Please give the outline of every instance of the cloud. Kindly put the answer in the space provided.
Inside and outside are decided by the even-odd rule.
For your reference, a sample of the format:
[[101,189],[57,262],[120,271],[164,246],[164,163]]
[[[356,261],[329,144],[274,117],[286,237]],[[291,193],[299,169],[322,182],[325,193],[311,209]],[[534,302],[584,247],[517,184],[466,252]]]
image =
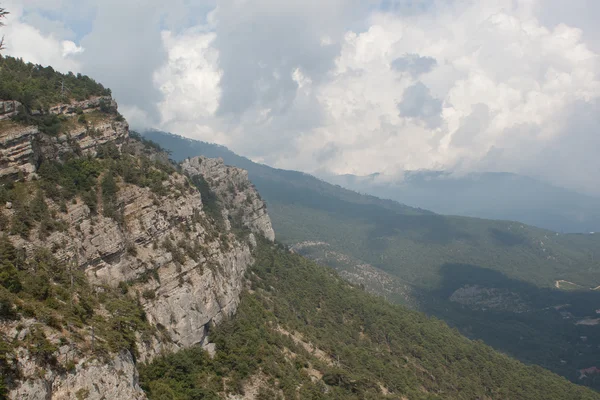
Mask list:
[[420,120],[430,128],[434,129],[440,126],[442,122],[441,116],[442,108],[442,101],[432,96],[429,89],[422,82],[419,82],[409,87],[404,91],[402,99],[398,104],[398,109],[401,116]]
[[161,93],[154,85],[153,79],[154,73],[167,60],[167,53],[163,46],[161,31],[162,3],[158,1],[128,1],[106,0],[98,4],[91,31],[79,41],[86,51],[77,56],[83,66],[83,71],[111,88],[119,102],[126,106],[134,106],[139,110],[145,111],[148,119],[158,122],[156,104],[161,101]]
[[82,53],[84,50],[84,48],[80,46],[77,46],[74,42],[66,40],[61,42],[62,46],[62,56],[65,58],[71,55],[76,54]]
[[[445,169],[459,171],[502,170],[532,175],[589,192],[599,192],[595,179],[600,163],[593,150],[598,147],[596,131],[600,88],[600,31],[594,18],[599,7],[594,0],[486,0],[396,0],[376,1],[344,0],[318,1],[238,0],[206,1],[176,0],[169,2],[132,0],[96,2],[89,0],[28,0],[26,8],[20,1],[7,0],[6,6],[13,12],[5,30],[10,53],[63,70],[82,71],[112,88],[122,110],[135,127],[152,126],[200,139],[221,143],[251,158],[283,168],[365,175],[378,172],[394,177],[409,169]],[[580,162],[566,155],[569,150]]]
[[287,112],[294,101],[299,85],[293,78],[294,71],[299,68],[305,77],[316,83],[322,81],[333,67],[339,51],[338,38],[343,32],[342,27],[337,25],[335,15],[344,4],[336,0],[326,3],[311,0],[304,2],[294,1],[284,2],[273,0],[243,1],[225,0],[220,2],[216,10],[216,36],[214,46],[219,52],[219,67],[223,72],[220,84],[222,92],[218,110],[218,114],[238,117],[247,111],[252,109],[266,112],[272,115],[281,115]]
[[[80,69],[80,65],[77,61],[70,57],[70,54],[65,54],[65,46],[59,35],[48,34],[33,26],[22,21],[22,18],[24,13],[23,6],[16,2],[10,1],[2,4],[4,8],[11,13],[6,17],[5,25],[2,29],[2,33],[5,37],[5,41],[6,49],[4,54],[22,58],[30,62],[46,65],[51,65],[56,69],[63,72],[73,71],[77,73]],[[60,27],[61,32],[67,31],[59,22],[53,26]]]
[[415,78],[422,74],[430,72],[437,64],[435,58],[424,56],[420,56],[417,54],[406,54],[406,55],[399,57],[392,61],[391,66],[394,70],[401,72],[407,72]]
[[486,131],[492,118],[489,107],[485,104],[480,103],[473,105],[471,113],[467,116],[462,118],[458,129],[452,134],[451,143],[458,147],[467,147],[476,140],[477,135]]

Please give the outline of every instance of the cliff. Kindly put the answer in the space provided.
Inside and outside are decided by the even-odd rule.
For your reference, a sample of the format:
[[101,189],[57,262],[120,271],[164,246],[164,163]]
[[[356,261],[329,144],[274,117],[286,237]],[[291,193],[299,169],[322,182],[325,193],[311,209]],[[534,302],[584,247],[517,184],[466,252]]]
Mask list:
[[213,159],[199,156],[183,161],[182,166],[183,170],[192,176],[199,175],[204,177],[212,189],[218,196],[223,206],[223,215],[225,220],[229,221],[234,219],[241,222],[243,226],[255,233],[261,234],[271,241],[275,240],[275,234],[268,215],[265,203],[249,180],[247,171],[239,168],[224,165],[223,159]]
[[[23,258],[15,258],[15,277],[22,282],[20,292],[0,287],[0,301],[6,297],[8,318],[0,318],[0,338],[12,351],[7,353],[8,397],[13,399],[146,398],[137,382],[136,363],[148,361],[160,353],[201,344],[211,352],[214,346],[208,340],[210,327],[235,312],[243,285],[244,272],[253,261],[252,250],[256,243],[255,235],[261,235],[272,241],[274,234],[265,206],[244,171],[226,166],[220,161],[204,159],[189,161],[180,173],[150,144],[130,137],[127,124],[118,113],[116,103],[106,96],[52,107],[47,112],[60,117],[60,133],[48,135],[38,126],[19,123],[6,119],[0,122],[0,176],[6,203],[1,206],[0,234]],[[41,264],[33,261],[41,250],[49,250],[53,261],[71,281],[51,276],[49,291],[64,294],[63,302],[26,294],[27,274],[35,274]],[[35,310],[25,316],[27,296],[31,296],[45,314]],[[124,311],[114,304],[131,306],[138,325],[126,320]],[[33,344],[34,338],[50,349],[40,358]],[[73,318],[78,306],[90,308],[85,318]],[[198,178],[209,186],[199,189]],[[73,273],[82,274],[74,284]],[[115,340],[113,331],[123,332]]]

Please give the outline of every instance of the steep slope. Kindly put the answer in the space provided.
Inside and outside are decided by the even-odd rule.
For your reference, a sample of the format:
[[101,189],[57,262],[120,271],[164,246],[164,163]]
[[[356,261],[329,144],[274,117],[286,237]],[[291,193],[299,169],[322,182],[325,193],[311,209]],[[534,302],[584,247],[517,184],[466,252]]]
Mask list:
[[324,175],[320,177],[331,183],[338,184],[349,189],[429,209],[439,213],[494,219],[515,220],[558,232],[585,232],[600,231],[600,199],[557,187],[535,179],[510,173],[474,173],[463,176],[455,176],[449,173],[438,171],[406,171],[401,180],[391,180],[377,174],[366,176],[342,175]]
[[233,399],[534,399],[598,399],[600,394],[574,385],[538,367],[528,367],[478,342],[469,341],[439,321],[388,303],[344,282],[329,270],[280,248],[262,244],[257,251],[257,262],[249,272],[248,287],[235,317],[219,326],[212,334],[217,344],[217,355],[211,360],[195,348],[159,359],[141,369],[141,384],[148,392],[150,399],[228,398]]
[[[0,347],[0,395],[13,399],[146,398],[137,382],[136,362],[151,359],[160,353],[199,344],[212,351],[215,346],[208,341],[209,328],[236,311],[242,289],[242,277],[253,260],[252,251],[259,234],[274,238],[268,215],[263,215],[260,224],[250,224],[256,210],[265,207],[243,171],[217,164],[199,176],[183,176],[154,146],[129,136],[128,127],[110,96],[93,96],[97,88],[84,76],[73,83],[92,88],[87,100],[65,99],[58,105],[35,107],[39,103],[17,106],[17,113],[0,121]],[[31,84],[29,76],[52,82],[62,74],[17,62],[10,67],[34,70],[25,78],[8,82],[15,86]],[[221,196],[204,183],[219,179],[237,198],[252,199],[252,207]],[[39,98],[54,102],[54,95],[46,93]],[[231,214],[231,225],[223,216]]]
[[226,148],[154,131],[144,135],[169,149],[176,160],[199,154],[222,158],[226,162],[247,169],[250,177],[267,203],[278,239],[292,246],[298,252],[337,269],[342,276],[390,300],[411,306],[443,319],[470,337],[479,339],[526,362],[542,365],[576,382],[600,388],[600,376],[580,372],[596,366],[600,355],[600,326],[579,321],[596,321],[596,310],[600,308],[600,291],[591,289],[600,285],[600,234],[559,234],[515,222],[444,216],[349,191],[298,172],[274,169],[235,155]]

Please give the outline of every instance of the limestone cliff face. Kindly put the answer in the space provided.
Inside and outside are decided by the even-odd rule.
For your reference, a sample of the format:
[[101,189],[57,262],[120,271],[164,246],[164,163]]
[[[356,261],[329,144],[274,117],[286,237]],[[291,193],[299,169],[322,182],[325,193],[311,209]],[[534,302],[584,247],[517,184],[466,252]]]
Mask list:
[[199,156],[184,161],[182,165],[183,170],[191,175],[201,174],[207,181],[212,189],[219,197],[224,205],[225,218],[228,219],[233,214],[242,221],[243,225],[255,233],[261,234],[271,241],[275,240],[275,234],[268,216],[265,203],[249,181],[247,171],[239,168],[224,165],[223,159],[211,159]]
[[[222,161],[201,158],[188,161],[183,171],[202,175],[218,197],[225,223],[218,223],[207,215],[201,194],[184,175],[173,171],[162,184],[163,190],[158,194],[155,190],[118,180],[116,207],[122,216],[118,220],[104,216],[101,192],[98,208],[94,213],[80,198],[61,206],[46,198],[49,208],[67,227],[48,236],[38,235],[36,226],[26,239],[16,235],[9,236],[12,243],[29,254],[39,247],[51,249],[55,257],[84,271],[92,285],[118,286],[120,282],[127,282],[130,293],[136,294],[144,309],[149,323],[159,329],[152,337],[138,337],[136,362],[128,351],[115,355],[107,362],[98,360],[81,349],[70,349],[71,359],[78,360],[74,370],[67,372],[41,366],[22,348],[18,357],[20,378],[9,394],[11,399],[76,399],[78,393],[88,399],[141,399],[146,398],[137,383],[136,363],[150,360],[159,353],[199,344],[211,349],[208,339],[209,327],[235,312],[243,286],[243,275],[253,261],[252,249],[256,244],[255,234],[274,241],[274,233],[263,202],[249,181],[245,171],[223,165]],[[10,121],[2,121],[0,127],[0,177],[27,180],[34,179],[40,161],[59,158],[67,153],[95,155],[100,145],[110,142],[122,150],[127,146],[137,146],[128,136],[128,126],[115,114],[97,113],[101,101],[116,109],[116,103],[109,99],[93,99],[81,103],[52,107],[50,112],[63,115],[70,120],[75,120],[83,113],[90,122],[86,125],[73,123],[68,133],[57,137],[43,134],[35,127],[18,125]],[[0,325],[0,334],[19,335],[16,326]],[[16,211],[9,206],[0,205],[5,216],[10,219]],[[233,229],[230,217],[248,229],[246,233]],[[60,359],[63,348],[55,355]],[[54,337],[50,328],[47,337]]]
[[[91,400],[114,399],[120,399],[143,400],[147,398],[139,386],[137,369],[130,353],[124,352],[107,361],[91,360],[86,359],[79,362],[72,373],[66,374],[60,374],[51,369],[46,370],[43,376],[35,379],[27,379],[20,382],[19,386],[12,390],[9,395],[9,399],[20,400],[39,400],[43,399],[62,400],[72,400],[87,399]],[[26,352],[21,352],[19,364],[25,375],[32,374],[39,374],[39,368],[36,361],[32,359]]]
[[1,101],[0,99],[0,121],[4,120],[9,119],[15,115],[16,115],[21,104],[20,102],[11,100],[7,101]]
[[[68,153],[90,154],[95,156],[97,147],[108,142],[122,143],[128,136],[128,125],[123,120],[100,113],[101,106],[105,109],[117,111],[117,103],[109,97],[98,97],[91,99],[52,107],[49,112],[64,118],[71,118],[74,122],[69,125],[68,132],[57,136],[53,136],[41,134],[37,126],[25,126],[11,122],[8,117],[15,115],[18,102],[0,101],[0,178],[7,177],[16,177],[21,173],[27,178],[35,177],[36,166],[44,159],[56,159]],[[77,112],[90,120],[85,124],[75,123]]]

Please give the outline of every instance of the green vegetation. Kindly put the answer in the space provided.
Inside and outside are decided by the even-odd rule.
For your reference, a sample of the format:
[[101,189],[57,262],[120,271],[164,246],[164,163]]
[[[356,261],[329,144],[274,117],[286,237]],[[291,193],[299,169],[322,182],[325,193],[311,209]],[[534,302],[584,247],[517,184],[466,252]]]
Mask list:
[[245,293],[236,316],[211,330],[211,340],[217,344],[217,354],[213,360],[198,347],[160,358],[141,368],[141,383],[151,399],[173,399],[220,398],[224,392],[243,393],[255,381],[260,388],[258,392],[270,399],[375,399],[382,398],[439,399],[503,399],[507,398],[548,399],[600,399],[597,393],[575,385],[539,367],[529,367],[494,351],[484,344],[466,339],[440,321],[386,302],[344,282],[327,268],[319,266],[280,247],[262,243],[256,253],[257,262],[248,275],[251,291]]
[[[111,92],[87,76],[72,73],[62,74],[52,68],[25,62],[21,59],[5,56],[0,56],[0,100],[14,100],[20,102],[22,106],[13,120],[19,123],[29,125],[36,125],[41,132],[51,135],[56,135],[65,131],[72,121],[68,116],[49,114],[50,107],[63,103],[69,103],[73,100],[78,101],[85,100],[95,96],[110,96]],[[100,102],[100,113],[115,114],[118,121],[123,119],[107,102]],[[81,124],[87,125],[87,117],[80,108],[76,110],[79,115],[77,121]]]
[[[225,163],[247,169],[250,178],[266,201],[278,239],[290,245],[307,241],[328,243],[301,250],[302,254],[322,260],[344,273],[355,271],[356,265],[369,264],[393,281],[392,287],[382,287],[376,277],[368,276],[364,285],[391,300],[414,306],[420,310],[443,319],[469,337],[482,340],[498,349],[529,363],[537,363],[577,382],[600,389],[600,377],[592,375],[580,380],[578,370],[596,365],[600,357],[600,325],[574,325],[581,318],[595,316],[595,309],[600,309],[600,291],[588,290],[600,285],[600,235],[559,234],[514,222],[445,216],[356,193],[326,183],[303,173],[275,169],[254,163],[222,147],[153,131],[144,135],[173,151],[173,157],[178,160],[198,155],[223,158]],[[463,305],[450,300],[453,293],[465,285],[502,289],[511,298],[516,295],[527,311]],[[555,282],[565,280],[561,288],[579,288],[567,292],[555,290]],[[570,304],[566,309],[554,310],[555,306]]]
[[210,188],[210,187],[202,175],[195,175],[190,178],[191,183],[197,188],[200,193],[203,204],[203,210],[215,221],[221,226],[223,222],[222,210],[216,195]]
[[112,92],[85,75],[71,73],[63,74],[52,68],[25,62],[21,59],[5,56],[0,56],[0,100],[17,100],[30,112],[36,110],[45,111],[52,106],[73,99],[79,101],[87,99],[93,96],[110,96]]
[[[9,12],[5,10],[6,9],[0,7],[0,27],[4,26],[4,24],[2,21],[9,13]],[[4,49],[4,36],[0,37],[0,51]]]
[[[38,248],[31,257],[25,257],[25,251],[14,247],[6,236],[2,235],[0,241],[0,321],[18,321],[24,318],[34,318],[35,322],[22,340],[15,337],[0,337],[0,371],[4,377],[9,377],[14,371],[14,360],[10,355],[13,349],[19,346],[25,346],[41,363],[59,367],[53,355],[57,347],[49,341],[41,327],[53,328],[61,340],[80,342],[84,349],[93,326],[96,341],[94,348],[88,350],[98,357],[105,357],[125,349],[136,355],[136,332],[147,338],[154,330],[146,320],[144,312],[138,301],[119,290],[106,287],[91,287],[82,271],[56,259],[48,249]],[[97,312],[102,307],[105,312]]]

